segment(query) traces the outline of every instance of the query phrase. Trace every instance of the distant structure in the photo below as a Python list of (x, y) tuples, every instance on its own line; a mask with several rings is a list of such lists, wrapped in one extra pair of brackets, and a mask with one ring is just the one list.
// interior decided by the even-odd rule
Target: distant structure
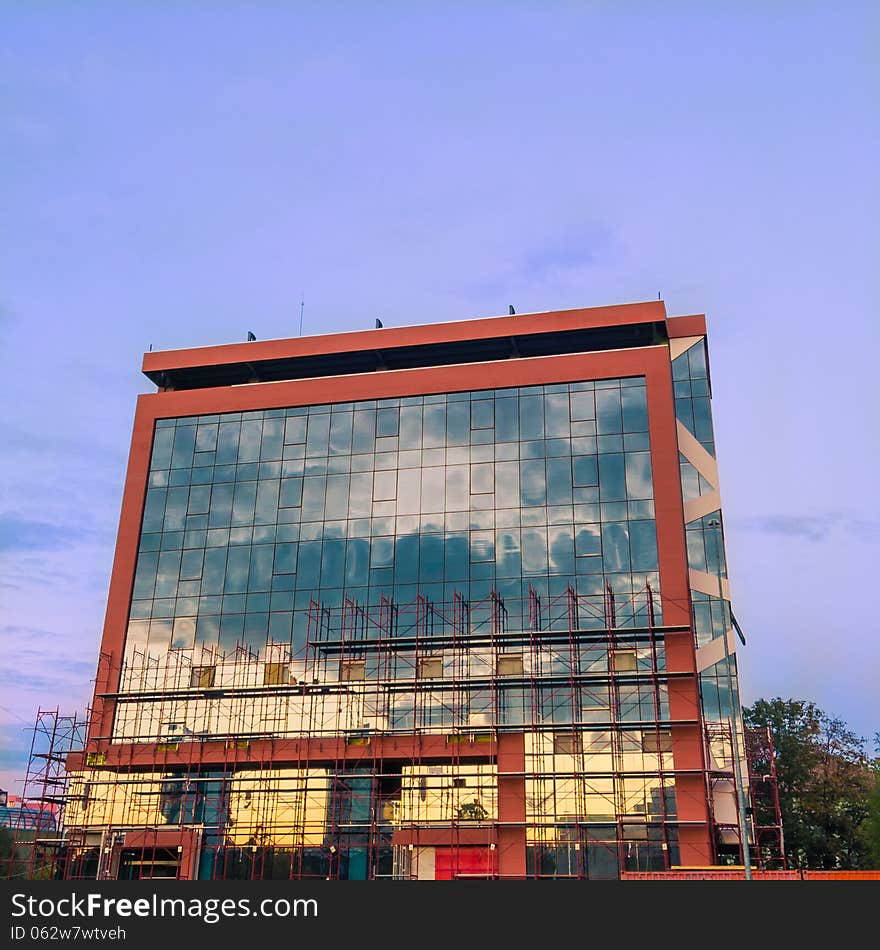
[(738, 800), (733, 730), (741, 730), (733, 625), (723, 541), (704, 316), (667, 317), (662, 301), (613, 306), (350, 333), (144, 354), (143, 370), (159, 391), (139, 397), (91, 718), (84, 748), (67, 754), (65, 877), (435, 879), (460, 877), (606, 879), (638, 873), (742, 863), (742, 832), (756, 840)]

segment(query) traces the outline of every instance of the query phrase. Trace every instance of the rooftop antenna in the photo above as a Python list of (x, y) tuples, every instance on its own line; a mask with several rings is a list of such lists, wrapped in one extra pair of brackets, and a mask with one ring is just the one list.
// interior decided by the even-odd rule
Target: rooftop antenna
[(661, 300), (661, 293), (662, 292), (658, 291), (658, 300)]
[(247, 333), (247, 342), (251, 342), (256, 341), (257, 338), (253, 332), (249, 330)]
[(304, 291), (301, 294), (300, 314), (299, 335), (302, 336), (303, 326), (304, 300)]
[(513, 306), (514, 305), (509, 305), (509, 315), (515, 315), (515, 310)]
[(381, 320), (377, 317), (375, 320), (375, 328), (383, 328), (383, 324)]

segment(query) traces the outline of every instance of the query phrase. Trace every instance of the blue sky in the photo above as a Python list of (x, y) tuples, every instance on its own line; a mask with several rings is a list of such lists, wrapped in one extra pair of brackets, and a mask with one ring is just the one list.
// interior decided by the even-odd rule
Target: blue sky
[(4, 661), (0, 670), (0, 786), (19, 789), (26, 734), (38, 705), (82, 709), (90, 698), (136, 395), (152, 388), (139, 371), (142, 351), (244, 340), (249, 328), (261, 339), (297, 335), (301, 294), (305, 295), (305, 333), (421, 323), (502, 314), (655, 299), (661, 292), (671, 314), (706, 312), (709, 322), (716, 430), (735, 610), (750, 642), (741, 655), (743, 700), (780, 695), (812, 699), (867, 737), (880, 727), (880, 644), (876, 602), (878, 425), (876, 263), (880, 258), (876, 47), (880, 17), (875, 4), (839, 3), (634, 3), (39, 3), (9, 1), (0, 13), (5, 40), (0, 75), (3, 222), (0, 228), (0, 364), (6, 397), (0, 421), (0, 618)]

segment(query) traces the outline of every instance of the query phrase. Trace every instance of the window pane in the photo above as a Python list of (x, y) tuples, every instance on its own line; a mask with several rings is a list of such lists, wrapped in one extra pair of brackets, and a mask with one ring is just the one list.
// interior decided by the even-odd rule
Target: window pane
[(630, 564), (628, 527), (626, 523), (603, 524), (601, 529), (602, 537), (603, 561), (605, 571), (610, 573), (627, 571), (631, 569)]
[(570, 458), (552, 458), (547, 460), (546, 466), (547, 474), (547, 505), (570, 505), (572, 501), (572, 470)]
[(353, 412), (341, 412), (332, 415), (329, 442), (329, 451), (331, 455), (347, 455), (351, 453), (353, 424)]
[(570, 525), (558, 525), (548, 528), (549, 558), (551, 571), (562, 574), (573, 574), (575, 569), (574, 556), (574, 540), (572, 534), (572, 529)]
[(166, 428), (156, 429), (154, 435), (150, 467), (152, 471), (170, 468), (172, 447), (174, 439), (174, 429)]
[(423, 425), (423, 444), (425, 448), (444, 446), (446, 439), (446, 404), (432, 404), (424, 406)]
[(637, 572), (658, 570), (658, 558), (655, 521), (634, 521), (629, 523), (630, 542), (632, 554), (632, 570)]
[(317, 457), (327, 455), (329, 450), (329, 437), (331, 417), (329, 413), (322, 413), (316, 414), (310, 412), (307, 426), (306, 457)]
[(470, 479), (471, 483), (470, 488), (471, 494), (485, 494), (494, 492), (494, 464), (490, 463), (481, 463), (471, 465), (470, 470)]
[(299, 547), (297, 569), (297, 585), (299, 589), (306, 590), (317, 587), (319, 582), (321, 558), (321, 542), (317, 541), (302, 542)]
[(523, 507), (546, 504), (546, 487), (545, 462), (541, 459), (525, 460), (520, 463), (521, 503)]
[(237, 482), (235, 489), (233, 502), (231, 524), (236, 525), (253, 524), (256, 499), (257, 482)]
[(307, 476), (303, 480), (302, 521), (318, 521), (323, 520), (324, 510), (324, 502), (327, 478), (323, 476)]
[(242, 463), (258, 461), (260, 456), (262, 421), (258, 420), (250, 420), (242, 423), (237, 462)]
[(226, 483), (214, 486), (212, 491), (209, 518), (209, 527), (228, 527), (231, 519), (234, 485)]
[(519, 399), (520, 440), (542, 439), (544, 435), (543, 402), (543, 398), (539, 396), (526, 396)]
[(285, 420), (284, 439), (284, 444), (298, 444), (305, 443), (307, 418), (304, 416), (299, 417), (290, 417)]
[(496, 436), (498, 442), (515, 442), (519, 440), (519, 401), (515, 398), (504, 398), (495, 400)]
[(446, 511), (466, 511), (469, 507), (469, 465), (453, 465), (446, 468)]
[(613, 453), (599, 456), (599, 479), (601, 500), (604, 502), (626, 500), (626, 489), (624, 459), (624, 454)]
[(172, 469), (190, 468), (192, 465), (196, 431), (194, 426), (179, 426), (175, 429), (171, 465)]
[(572, 458), (573, 480), (574, 486), (581, 487), (594, 486), (599, 484), (598, 475), (598, 461), (597, 456), (591, 455), (589, 456), (576, 456)]
[(397, 436), (399, 432), (399, 408), (378, 409), (376, 434), (377, 438)]
[(621, 390), (623, 421), (624, 431), (632, 433), (648, 431), (648, 425), (646, 389), (642, 387), (634, 387)]
[(648, 499), (653, 497), (650, 452), (640, 452), (638, 453), (627, 453), (625, 462), (626, 472), (626, 484), (627, 496), (631, 499)]
[(600, 435), (622, 432), (621, 399), (621, 392), (617, 389), (609, 389), (596, 391), (597, 423), (597, 430)]
[(250, 546), (244, 545), (242, 546), (229, 548), (224, 586), (224, 593), (242, 593), (247, 591), (247, 586), (250, 563)]
[(593, 525), (582, 525), (578, 526), (575, 538), (576, 552), (577, 556), (588, 556), (601, 554), (601, 539), (600, 526), (597, 524)]
[(321, 571), (320, 582), (322, 587), (329, 588), (342, 587), (343, 583), (346, 542), (341, 540), (324, 541), (322, 552)]
[(546, 396), (544, 400), (545, 420), (545, 432), (547, 438), (560, 437), (568, 437), (570, 432), (569, 397), (567, 393), (554, 394)]
[(445, 510), (445, 470), (442, 466), (417, 470), (421, 472), (420, 499), (420, 510), (425, 513), (441, 512)]
[(276, 545), (274, 557), (274, 574), (293, 574), (296, 570), (298, 544), (291, 542)]
[(528, 574), (546, 572), (548, 567), (547, 550), (547, 528), (529, 528), (522, 531), (522, 553), (523, 573)]
[(262, 424), (262, 435), (260, 457), (261, 461), (278, 460), (282, 458), (284, 428), (284, 420), (279, 418), (264, 420)]
[(479, 400), (471, 403), (471, 427), (474, 429), (483, 429), (492, 428), (494, 424), (494, 402), (491, 400)]
[(447, 445), (465, 445), (469, 443), (470, 427), (470, 407), (469, 402), (450, 402), (447, 406)]
[(329, 475), (326, 483), (325, 516), (326, 520), (339, 520), (347, 517), (349, 509), (349, 491), (350, 475)]

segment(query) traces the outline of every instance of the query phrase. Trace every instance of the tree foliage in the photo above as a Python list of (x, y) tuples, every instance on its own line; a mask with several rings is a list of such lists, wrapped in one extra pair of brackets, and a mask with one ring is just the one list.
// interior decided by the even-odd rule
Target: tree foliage
[(880, 758), (873, 759), (865, 753), (865, 741), (849, 730), (846, 723), (825, 713), (810, 701), (778, 698), (759, 700), (742, 711), (747, 726), (769, 727), (773, 743), (787, 859), (791, 867), (814, 869), (861, 869), (880, 868)]
[(864, 840), (871, 867), (880, 869), (880, 732), (876, 732), (874, 739), (875, 758), (872, 764), (873, 778), (873, 785), (868, 800), (869, 815), (864, 825)]

